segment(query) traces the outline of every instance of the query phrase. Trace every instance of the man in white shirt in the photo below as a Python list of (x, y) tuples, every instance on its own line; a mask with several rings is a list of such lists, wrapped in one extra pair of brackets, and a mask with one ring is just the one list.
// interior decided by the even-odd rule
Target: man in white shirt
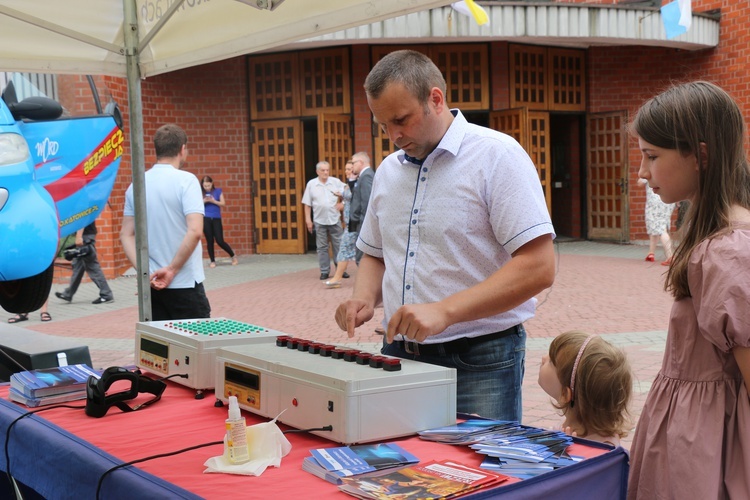
[(378, 62), (364, 82), (369, 105), (375, 120), (399, 150), (388, 156), (379, 166), (357, 244), (363, 253), (352, 298), (337, 307), (336, 323), (352, 338), (355, 328), (372, 319), (375, 307), (383, 300), (385, 336), (382, 353), (457, 369), (457, 410), (496, 419), (521, 421), (526, 332), (521, 322), (533, 317), (537, 294), (552, 284), (555, 271), (553, 229), (536, 169), (528, 155), (515, 140), (505, 134), (468, 123), (459, 110), (450, 110), (445, 100), (446, 83), (440, 71), (428, 57), (416, 51), (393, 51)]
[[(153, 321), (210, 317), (210, 306), (203, 286), (204, 276), (201, 240), (203, 233), (204, 204), (200, 183), (194, 174), (181, 170), (187, 157), (187, 136), (184, 130), (172, 123), (159, 128), (154, 137), (156, 164), (145, 173), (147, 219), (152, 315)], [(126, 192), (120, 239), (127, 257), (133, 266), (137, 267), (135, 232), (133, 187), (131, 183)]]
[(342, 196), (345, 184), (340, 180), (334, 177), (330, 177), (330, 164), (326, 161), (320, 161), (316, 166), (317, 177), (308, 182), (302, 198), (302, 203), (304, 207), (305, 219), (308, 232), (312, 234), (314, 229), (316, 236), (316, 246), (321, 274), (319, 280), (327, 280), (330, 273), (329, 238), (331, 243), (335, 267), (337, 263), (336, 258), (338, 253), (343, 230), (341, 218), (341, 213), (343, 209)]

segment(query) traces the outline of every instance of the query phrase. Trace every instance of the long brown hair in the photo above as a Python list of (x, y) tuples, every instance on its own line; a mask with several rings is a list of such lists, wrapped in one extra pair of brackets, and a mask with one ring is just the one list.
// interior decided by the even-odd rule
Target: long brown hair
[(205, 190), (204, 185), (205, 182), (209, 182), (213, 185), (212, 186), (211, 192), (212, 191), (216, 188), (215, 187), (213, 179), (209, 176), (207, 175), (202, 178), (200, 183), (202, 192), (204, 196), (209, 193), (209, 192)]
[[(688, 262), (693, 251), (701, 242), (724, 232), (730, 225), (729, 214), (733, 204), (750, 209), (750, 170), (745, 150), (746, 125), (738, 106), (728, 93), (713, 83), (702, 80), (675, 85), (649, 100), (640, 108), (631, 124), (631, 130), (647, 142), (661, 148), (677, 150), (683, 155), (696, 155), (700, 164), (698, 191), (685, 217), (682, 240), (673, 257), (665, 283), (665, 289), (678, 299), (690, 296), (687, 274)], [(701, 152), (703, 144), (705, 149), (705, 155)]]

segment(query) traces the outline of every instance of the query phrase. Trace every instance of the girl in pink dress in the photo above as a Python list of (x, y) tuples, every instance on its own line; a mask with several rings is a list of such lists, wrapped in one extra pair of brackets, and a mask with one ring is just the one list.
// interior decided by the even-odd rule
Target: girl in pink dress
[(750, 171), (745, 150), (746, 127), (739, 107), (725, 91), (711, 83), (698, 81), (677, 85), (644, 103), (631, 125), (643, 155), (638, 176), (645, 179), (666, 204), (687, 200), (691, 203), (684, 227), (685, 231), (666, 275), (665, 289), (674, 295), (662, 368), (653, 383), (637, 426), (632, 446), (628, 499), (685, 499), (750, 498), (750, 402), (747, 385), (750, 378)]
[(632, 371), (624, 352), (600, 337), (579, 331), (569, 331), (556, 336), (550, 345), (549, 354), (543, 357), (537, 382), (548, 395), (555, 399), (553, 406), (561, 411), (565, 419), (562, 428), (566, 433), (619, 447), (621, 437), (625, 437), (631, 421), (628, 410), (632, 392)]

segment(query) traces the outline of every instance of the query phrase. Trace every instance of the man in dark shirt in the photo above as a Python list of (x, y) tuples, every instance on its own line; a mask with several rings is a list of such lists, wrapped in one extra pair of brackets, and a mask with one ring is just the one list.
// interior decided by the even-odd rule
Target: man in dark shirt
[[(374, 175), (374, 171), (370, 166), (370, 159), (368, 154), (364, 152), (358, 152), (352, 156), (353, 171), (358, 177), (355, 187), (352, 192), (352, 197), (350, 213), (350, 219), (348, 223), (348, 231), (351, 233), (357, 233), (361, 224), (365, 217), (372, 189)], [(355, 258), (358, 266), (364, 253), (363, 252), (357, 248)]]
[(97, 232), (95, 221), (90, 224), (76, 233), (75, 247), (80, 250), (79, 256), (72, 259), (72, 268), (73, 270), (69, 286), (62, 292), (55, 292), (56, 297), (67, 302), (71, 302), (81, 282), (84, 272), (88, 273), (91, 280), (96, 284), (99, 289), (99, 297), (92, 302), (94, 304), (102, 304), (114, 301), (114, 297), (100, 266), (97, 257), (95, 245), (95, 239)]

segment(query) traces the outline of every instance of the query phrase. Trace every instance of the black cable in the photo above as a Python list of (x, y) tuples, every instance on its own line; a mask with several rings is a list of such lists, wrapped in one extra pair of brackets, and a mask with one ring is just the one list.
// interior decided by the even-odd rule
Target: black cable
[[(6, 473), (10, 484), (13, 485), (13, 478), (11, 474), (9, 447), (10, 433), (14, 425), (22, 419), (39, 412), (59, 408), (85, 409), (85, 406), (77, 406), (61, 404), (62, 405), (55, 405), (27, 412), (22, 414), (9, 423), (6, 433), (6, 438), (4, 447), (4, 451), (6, 462)], [(119, 465), (105, 472), (100, 479), (97, 488), (97, 499), (100, 491), (102, 481), (105, 475), (112, 471), (124, 466), (140, 462), (154, 458), (158, 458), (175, 454), (206, 446), (224, 443), (222, 442), (214, 442), (181, 450), (167, 454), (150, 457)], [(176, 377), (188, 378), (188, 374), (175, 374), (157, 379), (161, 381)], [(0, 352), (20, 367), (25, 371), (27, 369), (19, 363), (0, 348)], [(150, 401), (138, 406), (146, 406), (152, 402)]]
[(97, 485), (95, 498), (98, 500), (103, 482), (104, 478), (110, 473), (118, 469), (157, 458), (161, 458), (171, 456), (201, 448), (225, 443), (221, 440), (197, 445), (171, 452), (150, 456), (114, 466), (103, 473), (99, 480)]
[(21, 368), (22, 371), (27, 371), (27, 367), (26, 367), (19, 363), (16, 359), (11, 356), (4, 350), (0, 348), (0, 353), (17, 366)]
[(13, 479), (11, 473), (9, 450), (9, 442), (11, 429), (20, 420), (36, 413), (52, 409), (61, 408), (82, 409), (86, 406), (77, 406), (61, 404), (38, 409), (24, 413), (9, 423), (6, 433), (6, 438), (4, 447), (4, 451), (6, 462), (6, 473), (11, 486), (13, 483)]

